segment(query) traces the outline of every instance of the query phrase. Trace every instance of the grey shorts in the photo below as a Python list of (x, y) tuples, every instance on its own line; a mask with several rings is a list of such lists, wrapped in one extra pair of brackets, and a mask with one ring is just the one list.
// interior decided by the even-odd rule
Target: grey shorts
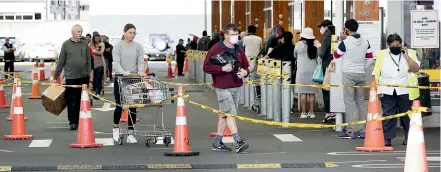
[(220, 111), (234, 115), (237, 115), (239, 92), (240, 88), (239, 87), (237, 88), (231, 88), (225, 89), (215, 88), (215, 91), (217, 95), (219, 105), (219, 109)]

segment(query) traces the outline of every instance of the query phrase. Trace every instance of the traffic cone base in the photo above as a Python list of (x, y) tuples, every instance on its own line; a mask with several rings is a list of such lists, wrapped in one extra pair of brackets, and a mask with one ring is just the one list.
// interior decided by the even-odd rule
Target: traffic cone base
[(378, 152), (389, 151), (393, 151), (393, 147), (388, 147), (384, 146), (386, 147), (376, 147), (378, 148), (372, 147), (356, 147), (357, 152), (358, 151), (373, 152)]
[(93, 123), (90, 108), (90, 102), (88, 94), (86, 90), (88, 86), (84, 84), (82, 89), (83, 89), (81, 97), (80, 112), (80, 116), (77, 135), (77, 142), (69, 145), (70, 148), (94, 148), (103, 147), (103, 144), (96, 143), (95, 139)]
[(33, 139), (33, 135), (5, 135), (4, 138), (6, 140), (29, 140)]
[[(188, 132), (189, 134), (188, 129), (186, 115), (185, 103), (182, 97), (178, 97), (177, 103), (175, 131), (175, 140), (174, 145), (173, 152), (168, 152), (164, 153), (164, 156), (197, 156), (201, 153), (199, 152), (194, 152), (190, 150), (190, 142)], [(178, 93), (179, 96), (182, 96), (184, 91), (183, 90), (183, 86), (179, 86)]]

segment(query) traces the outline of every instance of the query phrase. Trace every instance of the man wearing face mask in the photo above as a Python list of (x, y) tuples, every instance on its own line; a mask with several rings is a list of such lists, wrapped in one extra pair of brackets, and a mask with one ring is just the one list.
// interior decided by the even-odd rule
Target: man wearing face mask
[[(416, 51), (412, 50), (408, 50), (406, 46), (402, 47), (402, 38), (397, 34), (392, 34), (388, 36), (387, 41), (389, 48), (378, 52), (373, 73), (373, 80), (375, 79), (377, 84), (407, 85), (412, 86), (418, 86), (418, 78), (416, 74), (419, 71), (420, 63), (416, 55)], [(378, 86), (378, 92), (382, 107), (383, 116), (389, 116), (398, 113), (404, 113), (410, 110), (412, 105), (412, 100), (419, 98), (419, 89), (415, 88), (403, 88)], [(386, 146), (392, 146), (392, 141), (390, 141), (396, 137), (397, 118), (382, 121), (385, 143)], [(399, 118), (404, 131), (405, 139), (402, 144), (406, 146), (407, 142), (410, 118), (407, 115)]]
[[(224, 40), (212, 46), (205, 59), (203, 67), (204, 72), (212, 75), (213, 86), (217, 95), (219, 106), (219, 110), (228, 114), (237, 115), (239, 92), (240, 88), (243, 84), (242, 79), (248, 76), (249, 72), (249, 64), (243, 51), (237, 44), (239, 35), (237, 27), (233, 24), (227, 24), (223, 30), (225, 38)], [(222, 138), (226, 128), (228, 126), (235, 141), (236, 153), (241, 152), (248, 148), (248, 144), (243, 141), (238, 134), (235, 118), (233, 117), (228, 117), (221, 113), (222, 117), (219, 121), (217, 135), (212, 146), (212, 151), (231, 151), (231, 149), (222, 143)], [(224, 65), (215, 64), (211, 61), (212, 57), (219, 57), (227, 53), (229, 60), (235, 60), (234, 64), (229, 63)]]
[[(334, 58), (342, 58), (342, 79), (344, 87), (343, 89), (345, 108), (345, 116), (346, 122), (350, 122), (363, 120), (366, 118), (366, 114), (364, 96), (364, 88), (355, 88), (352, 86), (362, 86), (366, 85), (365, 81), (366, 73), (366, 69), (371, 65), (373, 56), (370, 45), (367, 39), (365, 39), (359, 34), (357, 32), (359, 25), (357, 21), (353, 19), (350, 19), (345, 22), (344, 30), (340, 35), (342, 40), (334, 52)], [(365, 125), (348, 125), (339, 138), (350, 138), (354, 139), (359, 136), (363, 138), (364, 136), (364, 129)]]

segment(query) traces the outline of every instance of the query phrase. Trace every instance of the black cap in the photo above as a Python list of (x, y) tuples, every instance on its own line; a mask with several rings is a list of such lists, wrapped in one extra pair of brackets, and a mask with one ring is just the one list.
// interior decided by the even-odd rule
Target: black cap
[(320, 27), (324, 26), (325, 27), (333, 25), (332, 21), (328, 20), (323, 20), (325, 21), (322, 21), (320, 25), (319, 25), (316, 27)]

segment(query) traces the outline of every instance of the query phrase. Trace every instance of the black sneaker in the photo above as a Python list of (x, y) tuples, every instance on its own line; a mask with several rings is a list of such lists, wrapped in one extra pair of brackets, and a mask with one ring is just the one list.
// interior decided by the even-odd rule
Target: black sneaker
[(220, 145), (216, 145), (214, 142), (212, 146), (212, 151), (223, 152), (227, 152), (232, 150), (232, 149), (228, 147), (221, 142)]
[(77, 130), (78, 128), (79, 127), (75, 124), (70, 124), (70, 130)]
[(245, 150), (249, 147), (248, 143), (247, 143), (242, 140), (243, 141), (241, 141), (237, 143), (236, 144), (236, 153), (239, 153)]

